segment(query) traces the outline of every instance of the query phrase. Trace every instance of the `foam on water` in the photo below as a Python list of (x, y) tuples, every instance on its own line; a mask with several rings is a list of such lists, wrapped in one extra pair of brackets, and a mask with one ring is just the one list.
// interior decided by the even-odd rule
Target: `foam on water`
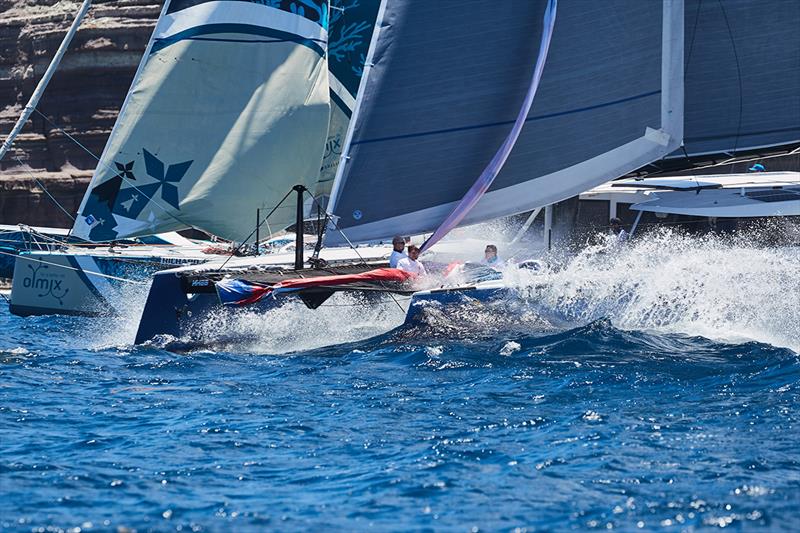
[(83, 320), (85, 326), (80, 335), (90, 349), (102, 349), (111, 347), (122, 348), (133, 344), (143, 309), (150, 289), (151, 281), (140, 283), (128, 283), (117, 285), (117, 292), (109, 297), (110, 303), (116, 312), (96, 320)]
[[(790, 350), (759, 343), (724, 343), (667, 331), (671, 329), (697, 334), (711, 323), (725, 336), (760, 305), (766, 313), (752, 318), (765, 336), (792, 340), (795, 251), (712, 240), (702, 243), (667, 234), (608, 253), (587, 252), (536, 277), (509, 270), (509, 280), (517, 279), (518, 296), (499, 312), (476, 305), (456, 317), (462, 328), (401, 328), (376, 338), (341, 344), (394, 327), (403, 319), (395, 304), (365, 307), (340, 294), (314, 312), (298, 303), (264, 314), (225, 315), (214, 327), (231, 348), (177, 353), (153, 345), (129, 348), (141, 307), (130, 297), (131, 310), (116, 317), (15, 317), (0, 307), (0, 488), (0, 531), (73, 531), (384, 530), (537, 530), (690, 531), (715, 527), (795, 532), (800, 515), (800, 457), (796, 436), (800, 418), (800, 358)], [(726, 295), (723, 289), (734, 280), (751, 286), (751, 272), (769, 287)], [(701, 282), (697, 300), (717, 298), (714, 305), (686, 304), (674, 294), (689, 294), (684, 286)], [(279, 353), (326, 344), (335, 345), (282, 357), (248, 357), (246, 353)], [(659, 296), (667, 298), (663, 309), (639, 318)], [(687, 322), (677, 321), (681, 310), (707, 313)], [(739, 263), (759, 258), (760, 270)], [(665, 272), (656, 284), (654, 271)]]
[(569, 260), (536, 274), (511, 268), (505, 273), (506, 280), (519, 289), (519, 296), (545, 316), (552, 315), (578, 325), (607, 317), (618, 328), (632, 330), (651, 330), (701, 336), (725, 342), (759, 341), (800, 352), (800, 247), (762, 247), (763, 234), (732, 237), (708, 236), (688, 236), (667, 228), (625, 245), (616, 245), (608, 241), (589, 247)]

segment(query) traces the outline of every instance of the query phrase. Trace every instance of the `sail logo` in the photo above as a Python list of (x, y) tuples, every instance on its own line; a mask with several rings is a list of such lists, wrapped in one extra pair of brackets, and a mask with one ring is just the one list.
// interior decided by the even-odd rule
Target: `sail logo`
[(326, 142), (324, 160), (332, 156), (340, 156), (342, 152), (342, 145), (341, 134), (336, 135), (328, 138)]
[(24, 277), (22, 283), (24, 288), (38, 291), (37, 298), (51, 297), (56, 300), (63, 306), (63, 299), (69, 293), (69, 288), (63, 288), (62, 285), (65, 275), (49, 271), (49, 267), (44, 264), (40, 264), (35, 267), (29, 264), (30, 273)]

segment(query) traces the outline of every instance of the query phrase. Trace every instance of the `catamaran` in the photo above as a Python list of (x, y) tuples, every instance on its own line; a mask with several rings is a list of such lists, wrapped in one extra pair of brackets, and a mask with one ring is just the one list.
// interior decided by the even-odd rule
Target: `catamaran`
[(619, 1), (592, 6), (540, 1), (498, 7), (496, 3), (478, 2), (456, 12), (441, 4), (385, 0), (381, 4), (327, 210), (329, 222), (324, 248), (308, 256), (297, 255), (294, 268), (241, 259), (161, 272), (154, 277), (135, 342), (144, 342), (160, 334), (189, 335), (228, 304), (252, 304), (264, 309), (281, 304), (283, 294), (296, 295), (313, 309), (335, 292), (348, 290), (408, 293), (408, 285), (370, 254), (359, 264), (335, 247), (345, 244), (355, 247), (386, 240), (395, 234), (434, 233), (424, 244), (428, 249), (450, 229), (551, 204), (638, 169), (686, 168), (721, 154), (762, 153), (800, 141), (798, 109), (790, 108), (800, 86), (796, 48), (784, 44), (796, 39), (797, 12), (768, 13), (754, 4), (723, 2), (714, 5), (676, 0), (649, 2)]
[[(92, 314), (115, 311), (113, 302), (128, 282), (139, 283), (161, 268), (208, 261), (225, 247), (191, 242), (171, 233), (174, 247), (125, 247), (118, 244), (130, 239), (153, 239), (155, 234), (194, 227), (237, 242), (231, 248), (239, 255), (292, 247), (273, 247), (278, 235), (294, 218), (294, 207), (262, 217), (273, 207), (278, 189), (295, 180), (314, 192), (314, 202), (325, 205), (337, 167), (346, 126), (353, 107), (369, 36), (379, 7), (376, 1), (352, 2), (309, 4), (298, 8), (295, 2), (212, 2), (176, 1), (165, 3), (153, 33), (69, 235), (71, 240), (111, 244), (108, 250), (59, 246), (25, 251), (15, 265), (20, 275), (11, 292), (12, 314)], [(37, 90), (4, 147), (9, 146), (34, 107), (91, 3), (86, 0)], [(267, 236), (265, 244), (240, 246), (257, 217), (255, 240)], [(41, 290), (49, 282), (58, 283), (57, 292)], [(163, 153), (182, 159), (165, 161)], [(183, 184), (191, 181), (189, 194)]]
[[(371, 4), (377, 12), (362, 70), (347, 89), (352, 111), (342, 143), (334, 143), (332, 109), (347, 103), (325, 65), (335, 52), (328, 33), (334, 12), (320, 1), (269, 3), (167, 1), (80, 211), (74, 233), (92, 240), (108, 240), (185, 227), (198, 228), (239, 243), (252, 239), (257, 228), (301, 227), (304, 217), (323, 210), (328, 223), (313, 252), (307, 253), (299, 237), (294, 257), (230, 258), (155, 274), (136, 342), (162, 334), (181, 336), (224, 308), (220, 296), (227, 290), (243, 294), (225, 302), (252, 301), (264, 308), (279, 304), (284, 293), (298, 295), (311, 308), (339, 290), (407, 293), (410, 287), (384, 266), (390, 248), (373, 246), (396, 235), (433, 233), (424, 246), (428, 250), (451, 229), (552, 204), (639, 169), (683, 168), (722, 153), (762, 152), (800, 140), (800, 118), (793, 104), (800, 88), (795, 54), (797, 13), (768, 11), (748, 3), (669, 0), (650, 2), (623, 0), (589, 6), (545, 0), (515, 3), (477, 2), (456, 11), (443, 3), (385, 0)], [(328, 199), (320, 187), (323, 156), (341, 151)], [(343, 28), (372, 26), (347, 22)], [(135, 180), (117, 168), (132, 169)]]

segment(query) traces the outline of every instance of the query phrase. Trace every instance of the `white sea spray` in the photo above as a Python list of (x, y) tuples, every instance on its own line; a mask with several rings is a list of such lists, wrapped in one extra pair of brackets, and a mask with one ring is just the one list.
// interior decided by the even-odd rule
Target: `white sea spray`
[(543, 313), (551, 313), (577, 326), (606, 317), (616, 327), (632, 330), (651, 330), (701, 336), (715, 340), (737, 343), (752, 340), (800, 351), (800, 247), (772, 247), (763, 245), (764, 235), (760, 233), (727, 237), (710, 235), (699, 237), (663, 229), (624, 245), (607, 242), (586, 248), (570, 260), (537, 273), (509, 269), (505, 278), (518, 289), (517, 296)]
[(407, 298), (382, 296), (375, 298), (367, 298), (339, 293), (335, 294), (318, 309), (312, 310), (296, 299), (288, 299), (281, 307), (264, 312), (255, 308), (234, 313), (223, 310), (210, 316), (195, 328), (197, 340), (224, 347), (253, 353), (278, 354), (308, 350), (366, 339), (386, 332), (402, 324), (407, 306)]

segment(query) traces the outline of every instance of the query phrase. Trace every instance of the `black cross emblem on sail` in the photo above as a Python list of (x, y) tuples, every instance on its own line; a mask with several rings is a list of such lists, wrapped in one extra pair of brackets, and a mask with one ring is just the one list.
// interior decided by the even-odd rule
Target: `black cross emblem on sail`
[(151, 178), (155, 179), (156, 183), (127, 188), (120, 191), (117, 206), (115, 213), (130, 218), (137, 218), (151, 199), (158, 202), (155, 197), (159, 192), (162, 200), (179, 211), (179, 197), (177, 185), (185, 175), (193, 160), (172, 164), (165, 168), (165, 164), (154, 155), (145, 149), (142, 149), (146, 172)]

